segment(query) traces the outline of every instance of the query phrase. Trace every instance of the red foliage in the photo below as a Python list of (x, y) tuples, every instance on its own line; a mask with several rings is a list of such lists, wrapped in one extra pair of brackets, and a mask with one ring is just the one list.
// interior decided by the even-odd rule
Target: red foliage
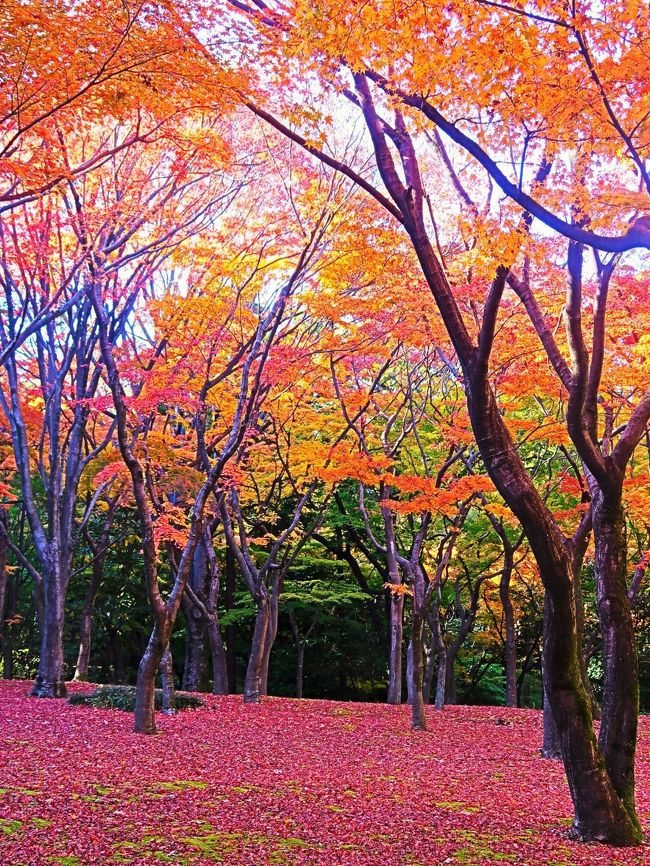
[[(572, 809), (561, 766), (539, 758), (541, 715), (535, 711), (456, 706), (428, 714), (429, 732), (410, 732), (408, 707), (269, 699), (259, 706), (244, 706), (240, 697), (208, 698), (206, 708), (159, 719), (160, 735), (150, 738), (130, 733), (131, 718), (120, 711), (73, 707), (61, 701), (28, 698), (26, 682), (0, 684), (0, 863), (15, 866), (107, 866), (120, 863), (141, 866), (165, 863), (258, 866), (265, 864), (308, 864), (312, 866), (417, 866), (508, 863), (606, 866), (650, 863), (650, 847), (620, 850), (571, 842), (565, 836)], [(638, 805), (646, 829), (650, 821), (650, 722), (641, 719)]]

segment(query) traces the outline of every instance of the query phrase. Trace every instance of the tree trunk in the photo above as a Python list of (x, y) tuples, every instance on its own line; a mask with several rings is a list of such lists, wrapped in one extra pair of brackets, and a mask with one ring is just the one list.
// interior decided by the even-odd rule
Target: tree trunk
[[(389, 653), (389, 670), (387, 694), (387, 704), (402, 704), (402, 677), (403, 631), (404, 596), (399, 592), (390, 592), (389, 603), (390, 638)], [(384, 528), (386, 565), (389, 584), (398, 586), (403, 582), (398, 563), (395, 523), (395, 515), (387, 506), (379, 505)], [(388, 497), (391, 489), (382, 481), (379, 490), (380, 501)]]
[[(201, 691), (206, 671), (206, 620), (204, 614), (190, 599), (188, 593), (184, 593), (181, 604), (187, 628), (185, 647), (185, 656), (183, 669), (182, 688), (186, 691)], [(188, 584), (198, 599), (205, 605), (207, 601), (207, 587), (209, 570), (208, 557), (204, 539), (200, 540), (194, 553)]]
[(303, 695), (304, 664), (305, 648), (305, 641), (300, 640), (297, 644), (296, 675), (296, 698), (302, 699)]
[[(13, 621), (17, 613), (18, 595), (18, 585), (16, 572), (7, 570), (6, 577), (3, 620), (1, 624), (3, 638), (2, 643), (3, 679), (13, 679), (14, 673), (14, 655), (15, 631), (17, 623), (13, 622), (11, 626), (7, 625), (8, 621)], [(32, 594), (39, 627), (42, 630), (43, 608), (41, 594), (41, 584), (35, 582), (32, 588)], [(21, 509), (18, 537), (18, 547), (23, 550), (26, 519), (24, 505)]]
[(176, 714), (175, 697), (175, 691), (173, 665), (173, 660), (170, 646), (168, 643), (162, 656), (159, 668), (161, 674), (162, 686), (162, 712), (169, 715)]
[(406, 659), (406, 673), (407, 695), (407, 703), (412, 706), (413, 700), (413, 641), (411, 637), (407, 646)]
[(88, 588), (80, 621), (80, 637), (78, 657), (74, 677), (74, 681), (87, 681), (90, 662), (93, 612), (100, 585), (103, 578), (104, 556), (94, 558), (91, 581)]
[(184, 668), (183, 687), (191, 692), (200, 690), (205, 674), (205, 661), (206, 637), (210, 651), (213, 681), (213, 693), (219, 695), (228, 694), (228, 681), (227, 660), (218, 619), (218, 603), (220, 588), (220, 574), (212, 544), (211, 530), (205, 526), (202, 538), (195, 551), (189, 586), (191, 593), (186, 592), (183, 599), (183, 607), (188, 628), (188, 639), (186, 643), (186, 656)]
[(593, 730), (590, 701), (583, 684), (575, 638), (575, 616), (572, 586), (567, 579), (564, 599), (553, 599), (550, 605), (559, 602), (573, 613), (574, 629), (568, 630), (556, 610), (549, 619), (544, 650), (544, 685), (558, 730), (563, 761), (575, 808), (573, 831), (578, 838), (620, 845), (638, 844), (638, 831), (613, 787), (600, 753)]
[(505, 636), (504, 641), (505, 681), (505, 707), (517, 707), (517, 656), (514, 612), (510, 592), (510, 585), (512, 573), (512, 553), (506, 548), (504, 552), (504, 562), (499, 589), (500, 599), (503, 611)]
[(389, 676), (387, 696), (387, 704), (402, 704), (402, 659), (403, 637), (403, 617), (404, 599), (403, 595), (396, 593), (391, 593), (390, 604), (390, 643), (389, 666)]
[(5, 594), (4, 621), (2, 624), (2, 652), (3, 674), (3, 679), (13, 679), (14, 669), (13, 651), (14, 645), (14, 625), (7, 625), (8, 621), (12, 620), (16, 613), (17, 596), (16, 587), (16, 579), (14, 575), (9, 573), (7, 579)]
[(424, 676), (423, 661), (423, 631), (424, 617), (421, 611), (412, 610), (412, 636), (411, 640), (412, 654), (412, 683), (411, 688), (412, 730), (427, 730), (423, 698), (423, 680)]
[(102, 531), (98, 543), (94, 543), (88, 532), (84, 532), (93, 556), (91, 580), (89, 584), (82, 613), (80, 625), (80, 645), (74, 679), (78, 681), (87, 681), (91, 647), (92, 623), (92, 616), (97, 596), (103, 578), (104, 566), (110, 540), (110, 535), (119, 500), (119, 494), (110, 501), (102, 527)]
[(429, 622), (432, 632), (432, 653), (435, 651), (437, 658), (436, 683), (435, 708), (440, 711), (445, 706), (447, 671), (447, 649), (442, 630), (440, 619), (440, 598), (436, 597), (431, 607)]
[(576, 603), (576, 617), (580, 664), (583, 681), (591, 702), (593, 719), (601, 719), (601, 709), (596, 696), (593, 685), (588, 675), (587, 664), (587, 660), (584, 650), (584, 633), (585, 629), (584, 600), (582, 588), (581, 574), (581, 570), (584, 554), (578, 558), (574, 564), (574, 592)]
[(222, 638), (218, 619), (215, 610), (208, 621), (207, 632), (212, 663), (213, 685), (213, 693), (216, 695), (225, 695), (229, 693), (228, 669), (226, 652)]
[(317, 615), (313, 618), (311, 623), (304, 636), (300, 632), (295, 616), (291, 608), (287, 606), (287, 612), (290, 625), (296, 646), (297, 651), (296, 666), (296, 698), (302, 698), (303, 694), (304, 660), (307, 641), (309, 637), (316, 625), (317, 619)]
[(43, 625), (41, 631), (40, 654), (38, 671), (35, 683), (31, 691), (31, 695), (37, 697), (62, 698), (67, 695), (64, 677), (63, 635), (65, 608), (65, 586), (60, 569), (60, 565), (55, 558), (44, 575), (44, 602)]
[[(236, 647), (237, 629), (235, 623), (231, 622), (227, 626), (225, 632), (225, 643), (228, 684), (228, 694), (235, 694), (237, 689), (237, 664)], [(226, 545), (225, 556), (225, 583), (224, 604), (226, 610), (230, 610), (234, 604), (234, 596), (236, 585), (236, 573), (235, 560), (230, 548)]]
[(283, 585), (284, 575), (280, 573), (277, 569), (273, 570), (272, 588), (270, 600), (270, 613), (264, 643), (260, 674), (260, 696), (266, 696), (268, 693), (268, 677), (271, 652), (277, 635), (279, 612), (279, 600)]
[(139, 665), (136, 686), (136, 700), (134, 724), (134, 732), (145, 734), (156, 734), (154, 699), (156, 675), (160, 667), (163, 655), (169, 643), (169, 628), (166, 622), (157, 619), (146, 648)]
[(77, 661), (73, 680), (83, 682), (88, 681), (88, 672), (90, 661), (92, 622), (92, 615), (94, 598), (88, 603), (90, 595), (89, 589), (80, 619), (79, 640), (79, 648)]
[[(426, 650), (425, 655), (426, 659), (423, 689), (423, 700), (426, 706), (431, 702), (431, 696), (433, 680), (435, 672), (435, 660), (436, 656), (435, 649), (435, 642), (432, 631), (430, 643)], [(431, 630), (431, 611), (427, 612), (426, 620)]]
[(592, 507), (595, 547), (595, 566), (596, 592), (603, 645), (604, 682), (602, 716), (599, 738), (599, 743), (608, 773), (616, 792), (622, 801), (639, 839), (641, 833), (635, 810), (635, 759), (639, 706), (638, 662), (634, 630), (627, 590), (627, 545), (625, 517), (621, 502), (622, 494), (619, 490), (607, 497), (594, 486), (592, 493)]
[[(549, 759), (562, 759), (561, 745), (558, 728), (555, 721), (545, 685), (546, 679), (544, 672), (544, 656), (542, 652), (543, 707), (543, 740), (541, 752), (542, 757)], [(545, 594), (543, 631), (543, 641), (545, 646), (547, 638), (547, 626), (550, 618), (548, 599), (548, 595)]]
[(244, 703), (258, 703), (260, 699), (260, 682), (263, 666), (267, 631), (269, 627), (271, 614), (269, 594), (264, 587), (259, 599), (249, 660), (246, 673), (244, 687)]
[(594, 735), (590, 701), (584, 687), (580, 665), (571, 556), (564, 538), (531, 484), (524, 466), (500, 415), (495, 399), (484, 377), (476, 377), (468, 389), (468, 406), (473, 429), (487, 469), (498, 490), (521, 522), (538, 565), (548, 598), (546, 638), (544, 649), (544, 685), (558, 730), (564, 765), (575, 809), (574, 834), (580, 838), (622, 845), (638, 843), (639, 837), (638, 825), (619, 798), (606, 769)]
[(206, 628), (203, 616), (189, 600), (185, 594), (182, 603), (186, 626), (185, 657), (183, 667), (182, 690), (192, 692), (201, 691), (204, 684), (206, 663), (206, 648), (205, 644)]
[(446, 649), (445, 677), (444, 692), (444, 704), (452, 706), (457, 704), (457, 695), (455, 671), (455, 667), (457, 652), (456, 648), (453, 644)]
[(562, 755), (558, 730), (554, 720), (548, 697), (544, 689), (543, 698), (543, 742), (541, 750), (542, 757), (549, 759), (561, 759)]
[(472, 630), (478, 609), (479, 597), (479, 583), (477, 583), (472, 592), (471, 607), (467, 609), (459, 608), (460, 625), (458, 633), (446, 650), (446, 670), (445, 697), (446, 703), (454, 706), (457, 702), (457, 686), (455, 672), (455, 666), (458, 654), (465, 641)]
[(7, 566), (7, 558), (8, 548), (6, 535), (8, 531), (7, 520), (7, 512), (5, 508), (0, 505), (0, 610), (0, 640), (2, 644), (3, 651), (7, 641), (7, 631), (5, 611), (7, 607), (7, 592), (9, 573)]

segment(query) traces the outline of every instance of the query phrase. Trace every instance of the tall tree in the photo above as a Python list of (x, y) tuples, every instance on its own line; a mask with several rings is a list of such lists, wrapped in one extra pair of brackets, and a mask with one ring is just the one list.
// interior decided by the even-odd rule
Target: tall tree
[[(606, 115), (607, 132), (597, 134), (597, 151), (611, 156), (610, 127), (615, 129), (628, 158), (644, 181), (643, 129), (648, 117), (641, 112), (631, 133), (630, 100), (612, 101), (585, 35), (586, 27), (576, 13), (559, 19), (508, 9), (496, 16), (491, 8), (477, 9), (477, 25), (470, 24), (467, 4), (436, 4), (403, 10), (403, 19), (386, 5), (371, 29), (357, 10), (326, 3), (316, 11), (299, 3), (280, 11), (237, 4), (268, 38), (263, 47), (277, 56), (283, 49), (295, 74), (293, 47), (300, 44), (303, 63), (309, 51), (325, 88), (333, 81), (359, 110), (368, 131), (383, 189), (369, 190), (403, 226), (452, 342), (462, 372), (471, 423), (485, 466), (499, 492), (522, 524), (546, 586), (548, 622), (544, 651), (545, 686), (560, 736), (563, 758), (576, 812), (574, 833), (581, 838), (634, 845), (641, 836), (634, 806), (634, 760), (638, 707), (635, 651), (625, 581), (625, 546), (621, 501), (622, 475), (650, 416), (650, 393), (642, 395), (613, 449), (600, 442), (597, 427), (597, 402), (604, 355), (605, 307), (611, 264), (599, 267), (598, 308), (589, 357), (582, 326), (582, 243), (613, 253), (649, 244), (643, 217), (619, 237), (607, 237), (586, 229), (582, 204), (592, 189), (581, 162), (569, 193), (573, 224), (559, 217), (524, 190), (532, 178), (525, 172), (534, 151), (538, 159), (549, 160), (543, 148), (529, 148), (531, 133), (514, 143), (514, 125), (525, 128), (540, 111), (549, 120), (550, 140), (575, 142), (573, 122), (552, 102), (530, 104), (538, 94), (551, 92), (540, 80), (518, 82), (524, 65), (508, 50), (503, 75), (495, 75), (471, 40), (490, 32), (499, 46), (498, 26), (507, 14), (519, 36), (522, 55), (532, 28), (541, 51), (560, 51), (564, 62), (578, 58), (563, 94), (580, 100), (586, 77), (597, 93), (585, 113), (584, 125), (595, 130)], [(575, 540), (567, 539), (540, 496), (500, 412), (489, 376), (499, 312), (518, 244), (491, 249), (494, 275), (475, 323), (466, 321), (433, 239), (425, 174), (405, 116), (411, 110), (468, 149), (512, 199), (527, 210), (525, 221), (536, 216), (570, 238), (566, 316), (571, 369), (558, 352), (547, 325), (536, 318), (541, 338), (569, 398), (567, 430), (590, 475), (601, 620), (606, 642), (607, 684), (599, 742), (593, 732), (589, 699), (582, 680), (573, 575)], [(505, 121), (494, 136), (496, 148), (509, 145), (520, 153), (515, 183), (434, 104), (435, 96), (447, 106), (466, 103), (461, 115), (497, 107)], [(477, 75), (477, 87), (449, 94), (454, 57), (448, 63), (444, 49), (462, 37), (464, 49), (454, 55), (469, 65), (469, 79)], [(323, 161), (332, 161), (328, 152), (255, 105), (253, 110)], [(628, 77), (639, 88), (637, 49), (620, 40)], [(625, 176), (627, 213), (645, 198), (634, 193), (629, 170)], [(448, 38), (440, 40), (440, 51), (430, 51), (434, 18)], [(407, 54), (395, 57), (396, 26), (411, 48)], [(605, 37), (599, 17), (585, 17), (590, 29)], [(510, 84), (523, 98), (510, 110)], [(529, 303), (532, 320), (539, 306)], [(457, 80), (468, 81), (467, 67)], [(368, 181), (359, 176), (359, 183), (368, 190)], [(354, 175), (350, 164), (340, 170)], [(531, 287), (524, 278), (524, 294)]]

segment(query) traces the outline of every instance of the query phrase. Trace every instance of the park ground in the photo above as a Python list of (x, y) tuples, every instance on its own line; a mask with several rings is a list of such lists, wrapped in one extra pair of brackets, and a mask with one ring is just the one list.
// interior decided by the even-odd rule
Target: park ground
[[(170, 717), (158, 716), (159, 736), (145, 737), (131, 733), (132, 718), (123, 712), (68, 705), (65, 701), (29, 698), (27, 682), (1, 682), (0, 687), (0, 865), (9, 866), (160, 866), (164, 864), (243, 866), (433, 866), (440, 864), (544, 864), (550, 866), (606, 866), (650, 864), (650, 845), (624, 850), (575, 843), (567, 837), (572, 805), (560, 763), (540, 759), (541, 712), (490, 707), (448, 707), (442, 713), (428, 710), (428, 732), (410, 732), (408, 707), (268, 698), (259, 706), (244, 706), (240, 697), (206, 697), (206, 707)], [(650, 835), (650, 718), (642, 718), (638, 765), (638, 807), (643, 826)]]

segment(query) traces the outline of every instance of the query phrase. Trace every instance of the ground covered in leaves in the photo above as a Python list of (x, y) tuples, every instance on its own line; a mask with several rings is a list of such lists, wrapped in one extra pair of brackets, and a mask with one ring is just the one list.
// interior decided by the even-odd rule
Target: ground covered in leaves
[[(244, 706), (240, 697), (208, 698), (205, 707), (172, 717), (159, 716), (160, 736), (144, 737), (131, 733), (131, 719), (119, 710), (105, 710), (27, 697), (27, 682), (0, 683), (0, 863), (15, 866), (99, 866), (159, 864), (246, 866), (433, 866), (439, 864), (544, 864), (548, 866), (650, 864), (650, 846), (620, 851), (568, 841), (571, 806), (560, 764), (540, 759), (541, 714), (533, 711), (461, 706), (428, 712), (429, 732), (411, 733), (407, 707), (270, 699), (258, 706)], [(642, 719), (638, 767), (638, 805), (645, 829), (650, 832), (650, 718)]]

